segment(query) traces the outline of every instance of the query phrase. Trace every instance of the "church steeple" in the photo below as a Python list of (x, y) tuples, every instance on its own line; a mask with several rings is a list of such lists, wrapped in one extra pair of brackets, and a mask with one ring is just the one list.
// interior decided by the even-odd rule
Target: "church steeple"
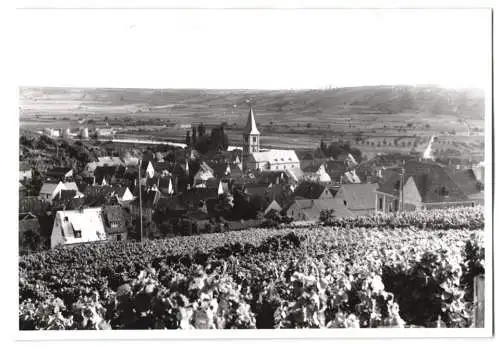
[(254, 135), (260, 135), (260, 133), (257, 128), (256, 124), (253, 110), (251, 106), (250, 107), (250, 108), (248, 116), (247, 123), (244, 130), (244, 136), (245, 134)]
[(243, 157), (246, 158), (250, 154), (255, 153), (260, 151), (260, 133), (257, 128), (254, 113), (251, 105), (248, 116), (247, 123), (243, 131)]

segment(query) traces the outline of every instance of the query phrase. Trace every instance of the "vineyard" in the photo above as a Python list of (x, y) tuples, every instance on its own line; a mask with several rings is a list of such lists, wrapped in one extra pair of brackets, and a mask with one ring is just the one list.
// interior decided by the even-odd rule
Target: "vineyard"
[(21, 330), (102, 329), (185, 329), (304, 328), (427, 327), (468, 327), (472, 326), (474, 277), (484, 273), (484, 249), (483, 242), (484, 214), (481, 207), (408, 213), (391, 216), (330, 220), (321, 226), (272, 229), (252, 229), (244, 231), (183, 237), (139, 243), (118, 242), (79, 246), (19, 257), (19, 325)]

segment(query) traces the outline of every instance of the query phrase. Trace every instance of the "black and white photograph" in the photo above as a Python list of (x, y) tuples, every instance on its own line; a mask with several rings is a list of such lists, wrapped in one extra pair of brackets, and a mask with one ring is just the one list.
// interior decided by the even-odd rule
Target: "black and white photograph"
[(18, 338), (96, 338), (93, 333), (105, 333), (106, 338), (130, 338), (139, 332), (143, 338), (179, 338), (199, 333), (221, 337), (258, 336), (362, 337), (375, 335), (419, 337), (417, 330), (432, 336), (491, 336), (493, 323), (493, 221), (492, 10), (487, 8), (281, 8), (232, 8), (107, 9), (103, 8), (21, 8), (17, 11), (17, 107), (16, 130), (9, 131), (17, 150), (18, 175), (5, 186), (18, 190), (18, 242), (13, 239), (9, 249), (17, 249)]

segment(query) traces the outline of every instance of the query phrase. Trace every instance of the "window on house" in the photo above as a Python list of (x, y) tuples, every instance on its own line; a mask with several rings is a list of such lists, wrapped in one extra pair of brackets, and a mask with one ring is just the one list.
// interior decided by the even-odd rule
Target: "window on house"
[(252, 140), (255, 144), (257, 142), (257, 138), (258, 137), (254, 136), (253, 135)]
[(116, 237), (116, 241), (121, 241), (122, 239), (122, 238), (121, 234), (117, 234)]
[(379, 198), (379, 210), (383, 210), (383, 198)]
[(82, 235), (80, 230), (75, 230), (74, 233), (75, 238), (81, 238), (82, 236)]
[(64, 221), (67, 222), (68, 222), (68, 217), (64, 217)]
[(346, 207), (347, 205), (347, 201), (345, 199), (343, 202)]

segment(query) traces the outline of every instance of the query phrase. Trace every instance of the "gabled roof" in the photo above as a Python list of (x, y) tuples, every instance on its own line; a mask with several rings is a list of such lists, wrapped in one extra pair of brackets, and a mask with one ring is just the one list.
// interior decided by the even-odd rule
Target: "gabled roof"
[(301, 182), (295, 190), (294, 193), (295, 197), (299, 197), (307, 199), (318, 199), (323, 193), (326, 189), (326, 186), (316, 182)]
[(342, 217), (354, 216), (354, 214), (341, 203), (335, 199), (314, 200), (312, 199), (296, 199), (294, 202), (297, 208), (301, 209), (305, 215), (309, 218), (319, 217), (322, 210), (328, 210), (333, 209), (335, 212), (335, 216)]
[(286, 169), (287, 174), (289, 174), (289, 178), (290, 177), (295, 181), (297, 182), (301, 180), (304, 176), (303, 170), (298, 167), (296, 168)]
[(245, 193), (250, 196), (262, 196), (260, 197), (266, 196), (270, 189), (270, 187), (268, 184), (254, 183), (249, 183), (245, 185), (244, 190)]
[(245, 134), (256, 135), (260, 135), (260, 133), (258, 130), (256, 125), (254, 113), (252, 107), (250, 107), (246, 125), (244, 128), (243, 133)]
[(123, 197), (127, 190), (129, 190), (128, 187), (119, 187), (115, 189), (115, 195), (117, 195), (119, 197)]
[(79, 189), (76, 183), (74, 182), (65, 182), (64, 185), (65, 189), (68, 190), (73, 190), (77, 192), (79, 192)]
[[(450, 173), (445, 167), (433, 162), (410, 161), (405, 164), (405, 185), (409, 177), (413, 177), (416, 186), (424, 203), (447, 202), (454, 202), (467, 201), (468, 197), (455, 181), (452, 178)], [(383, 173), (384, 178), (379, 191), (393, 195), (399, 194), (399, 185), (401, 168), (395, 168), (393, 169), (388, 169)]]
[(54, 167), (50, 169), (49, 168), (46, 172), (46, 175), (50, 177), (63, 177), (69, 172), (73, 169), (69, 167)]
[(260, 183), (271, 184), (269, 183), (276, 184), (280, 183), (284, 180), (288, 180), (288, 175), (285, 170), (282, 170), (278, 171), (263, 171), (257, 175), (257, 181)]
[[(106, 240), (106, 234), (101, 216), (102, 208), (89, 208), (80, 210), (62, 211), (58, 211), (55, 218), (58, 219), (61, 224), (63, 235), (66, 244), (99, 241)], [(81, 237), (75, 237), (75, 231), (80, 231)]]
[(462, 190), (466, 195), (473, 195), (481, 192), (478, 185), (481, 183), (477, 179), (473, 169), (469, 169), (464, 171), (457, 171), (452, 174), (452, 178), (455, 182)]
[(287, 163), (300, 163), (295, 151), (293, 150), (275, 149), (270, 150), (266, 151), (252, 153), (250, 154), (253, 158), (255, 162), (262, 163), (268, 163), (272, 165)]
[(347, 203), (347, 207), (352, 210), (371, 209), (375, 208), (376, 195), (376, 191), (378, 188), (378, 184), (367, 183), (369, 184), (345, 184), (341, 185), (337, 193), (336, 197), (342, 193), (343, 198)]
[(56, 182), (44, 182), (42, 186), (40, 192), (40, 194), (53, 194), (59, 184), (62, 184), (62, 182), (54, 183)]

